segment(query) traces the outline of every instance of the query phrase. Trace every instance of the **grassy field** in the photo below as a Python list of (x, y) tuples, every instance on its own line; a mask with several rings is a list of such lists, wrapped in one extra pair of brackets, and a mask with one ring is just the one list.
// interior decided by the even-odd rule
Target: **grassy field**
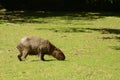
[[(42, 12), (38, 12), (34, 13), (30, 12), (0, 12), (0, 80), (120, 80), (120, 15), (116, 13), (110, 13), (76, 12), (72, 13), (62, 12), (47, 12), (49, 13)], [(23, 62), (18, 61), (17, 56), (18, 52), (16, 48), (16, 44), (21, 38), (25, 36), (30, 36), (28, 35), (37, 36), (38, 36), (49, 40), (59, 48), (63, 51), (66, 56), (66, 60), (64, 61), (59, 61), (50, 56), (45, 55), (45, 59), (49, 61), (42, 62), (44, 61), (39, 61), (39, 57), (35, 56), (28, 56), (26, 61), (21, 61)]]

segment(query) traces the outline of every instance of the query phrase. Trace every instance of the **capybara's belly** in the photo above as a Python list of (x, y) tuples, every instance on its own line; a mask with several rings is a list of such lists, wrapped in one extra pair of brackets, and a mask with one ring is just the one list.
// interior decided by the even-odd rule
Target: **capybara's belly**
[(30, 50), (28, 54), (31, 55), (38, 55), (38, 53), (37, 49), (32, 49), (34, 50)]

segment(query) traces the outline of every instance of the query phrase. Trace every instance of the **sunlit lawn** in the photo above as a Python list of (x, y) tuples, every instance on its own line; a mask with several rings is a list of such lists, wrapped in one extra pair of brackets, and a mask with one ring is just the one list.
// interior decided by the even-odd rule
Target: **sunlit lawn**
[[(114, 13), (103, 13), (81, 12), (69, 13), (63, 12), (59, 12), (46, 13), (42, 12), (30, 13), (20, 13), (18, 12), (13, 14), (11, 13), (4, 13), (4, 12), (0, 14), (0, 80), (120, 80), (120, 26), (120, 15), (118, 15)], [(26, 36), (30, 36), (28, 35), (37, 36), (38, 36), (49, 40), (59, 48), (63, 51), (66, 56), (66, 60), (64, 61), (59, 61), (54, 58), (50, 56), (45, 56), (45, 59), (49, 61), (42, 62), (44, 61), (39, 61), (39, 57), (37, 56), (28, 56), (26, 61), (20, 62), (17, 58), (18, 50), (17, 52), (16, 46), (17, 42), (23, 37)]]

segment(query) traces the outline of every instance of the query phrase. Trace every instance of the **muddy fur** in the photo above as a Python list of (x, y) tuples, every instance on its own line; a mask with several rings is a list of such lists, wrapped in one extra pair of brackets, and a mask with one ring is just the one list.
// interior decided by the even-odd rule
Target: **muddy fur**
[(49, 40), (45, 40), (41, 38), (31, 36), (27, 36), (27, 37), (22, 38), (18, 44), (17, 43), (17, 48), (19, 52), (18, 56), (17, 56), (20, 61), (22, 61), (22, 58), (25, 58), (29, 55), (36, 55), (40, 56), (40, 58), (43, 62), (45, 60), (44, 57), (45, 54), (50, 55), (59, 60), (64, 60), (65, 58), (65, 56), (63, 52), (59, 49), (54, 46)]

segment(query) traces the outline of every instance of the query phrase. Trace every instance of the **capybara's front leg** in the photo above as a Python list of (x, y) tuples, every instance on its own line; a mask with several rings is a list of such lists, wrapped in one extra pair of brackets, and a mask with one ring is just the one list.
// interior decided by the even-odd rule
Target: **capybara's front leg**
[(45, 61), (44, 56), (44, 54), (43, 53), (39, 53), (40, 56), (40, 60)]

